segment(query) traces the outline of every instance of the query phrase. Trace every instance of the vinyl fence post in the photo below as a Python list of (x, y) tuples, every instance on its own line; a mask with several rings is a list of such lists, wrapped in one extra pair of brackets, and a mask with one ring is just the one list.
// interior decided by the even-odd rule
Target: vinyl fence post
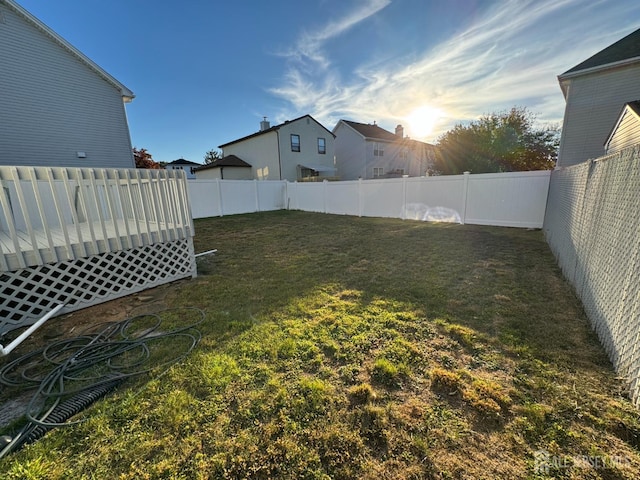
[(260, 212), (260, 206), (259, 191), (258, 180), (254, 179), (254, 186), (255, 204), (256, 212)]
[(463, 183), (463, 187), (462, 210), (461, 220), (462, 224), (466, 224), (466, 215), (467, 205), (468, 189), (470, 174), (469, 170), (462, 173), (464, 177)]
[(326, 215), (327, 211), (327, 190), (328, 180), (324, 179), (326, 180), (323, 180), (323, 211)]
[(402, 196), (403, 194), (402, 203), (402, 209), (401, 218), (402, 220), (406, 220), (406, 210), (407, 188), (407, 179), (406, 177), (402, 177)]
[(358, 216), (362, 218), (363, 210), (363, 190), (362, 192), (363, 179), (360, 177), (358, 180), (357, 188), (358, 190)]
[(221, 188), (221, 180), (218, 178), (215, 179), (216, 185), (217, 193), (219, 205), (219, 216), (222, 217), (223, 215), (223, 198)]
[(288, 210), (290, 209), (289, 186), (289, 181), (287, 180), (283, 180), (283, 186), (284, 184), (283, 192), (285, 209)]

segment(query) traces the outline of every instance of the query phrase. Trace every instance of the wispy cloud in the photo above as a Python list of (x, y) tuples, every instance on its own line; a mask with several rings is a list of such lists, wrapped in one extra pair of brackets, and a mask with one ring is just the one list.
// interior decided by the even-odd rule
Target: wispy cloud
[(483, 11), (457, 34), (403, 64), (374, 61), (376, 51), (356, 64), (345, 82), (334, 69), (327, 68), (331, 63), (331, 56), (326, 47), (326, 41), (343, 33), (383, 9), (389, 2), (380, 0), (367, 3), (364, 7), (314, 32), (304, 34), (290, 53), (290, 58), (305, 59), (306, 65), (290, 62), (281, 86), (270, 91), (290, 104), (281, 114), (288, 117), (308, 112), (330, 127), (340, 118), (392, 124), (404, 120), (414, 108), (426, 104), (444, 113), (429, 140), (433, 140), (456, 123), (473, 119), (484, 113), (507, 109), (514, 105), (525, 106), (538, 115), (541, 121), (558, 122), (562, 119), (564, 104), (556, 76), (636, 28), (629, 19), (638, 17), (640, 7), (631, 2), (611, 8), (607, 2), (574, 0), (520, 0), (498, 1)]
[(332, 21), (319, 29), (303, 32), (294, 47), (281, 53), (282, 56), (286, 57), (290, 60), (294, 60), (301, 63), (312, 62), (314, 67), (325, 69), (330, 65), (330, 61), (324, 50), (324, 46), (325, 42), (341, 35), (349, 30), (356, 25), (380, 11), (390, 4), (392, 0), (366, 0), (356, 8), (340, 18)]

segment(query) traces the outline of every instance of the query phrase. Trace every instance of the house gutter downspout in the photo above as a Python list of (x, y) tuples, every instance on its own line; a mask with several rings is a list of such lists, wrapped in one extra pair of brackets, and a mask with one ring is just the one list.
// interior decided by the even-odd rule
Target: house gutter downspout
[(280, 148), (279, 135), (279, 130), (276, 129), (275, 132), (276, 132), (277, 140), (278, 153), (279, 173), (279, 179), (282, 180), (283, 180), (282, 175), (281, 156)]
[(363, 168), (362, 177), (360, 178), (367, 179), (367, 158), (368, 146), (365, 138), (365, 146), (363, 160)]
[(58, 304), (54, 309), (49, 312), (25, 331), (8, 345), (5, 347), (0, 345), (0, 356), (6, 356), (19, 345), (36, 330), (53, 316), (61, 309), (67, 304)]

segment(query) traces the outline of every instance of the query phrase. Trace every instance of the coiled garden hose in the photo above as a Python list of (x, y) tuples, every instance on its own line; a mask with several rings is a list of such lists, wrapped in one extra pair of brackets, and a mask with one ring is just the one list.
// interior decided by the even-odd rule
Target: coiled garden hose
[(34, 442), (54, 427), (72, 424), (69, 420), (101, 397), (112, 391), (129, 378), (168, 367), (186, 357), (198, 344), (202, 334), (195, 328), (204, 320), (205, 314), (201, 309), (186, 307), (140, 315), (117, 322), (107, 323), (91, 328), (98, 333), (86, 333), (70, 339), (59, 341), (14, 359), (0, 368), (0, 383), (10, 387), (25, 388), (37, 388), (26, 409), (27, 422), (18, 433), (12, 436), (4, 435), (0, 438), (0, 459), (27, 443)]

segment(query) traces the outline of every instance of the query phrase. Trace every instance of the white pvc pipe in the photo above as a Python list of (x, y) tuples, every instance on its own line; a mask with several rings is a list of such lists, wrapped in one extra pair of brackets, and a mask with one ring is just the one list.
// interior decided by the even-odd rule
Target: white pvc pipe
[(214, 250), (211, 250), (199, 253), (194, 255), (195, 258), (206, 255), (210, 254), (217, 253), (217, 249), (212, 249)]
[(15, 339), (6, 347), (0, 346), (0, 356), (6, 356), (36, 330), (53, 316), (61, 309), (66, 305), (64, 304), (59, 304), (52, 310), (31, 326)]

